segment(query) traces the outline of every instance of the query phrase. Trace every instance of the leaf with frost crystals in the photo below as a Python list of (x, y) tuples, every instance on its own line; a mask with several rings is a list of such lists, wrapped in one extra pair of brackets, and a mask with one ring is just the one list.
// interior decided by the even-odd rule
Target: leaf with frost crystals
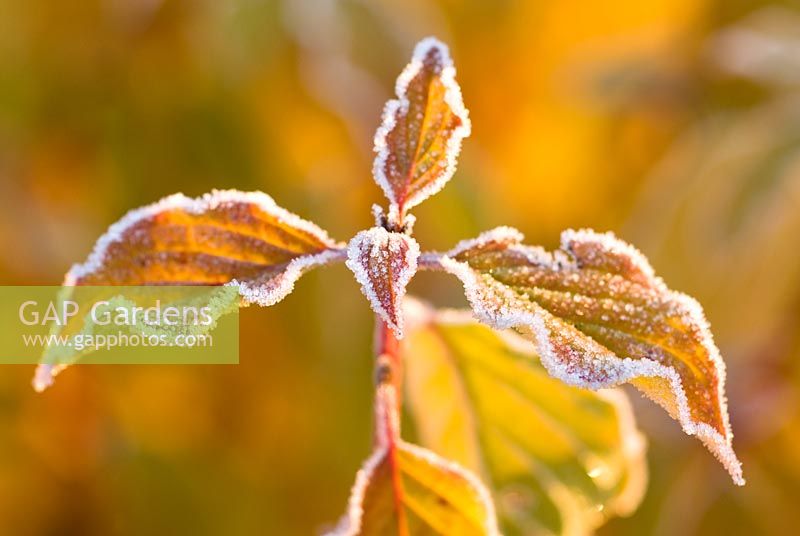
[(359, 233), (349, 242), (347, 266), (353, 272), (372, 308), (395, 332), (398, 337), (402, 337), (403, 321), (401, 306), (406, 290), (406, 286), (417, 270), (417, 260), (420, 253), (418, 244), (413, 238), (402, 233), (388, 231), (380, 226)]
[(643, 496), (646, 480), (643, 438), (636, 428), (629, 403), (622, 390), (612, 389), (595, 392), (570, 386), (549, 376), (526, 340), (511, 332), (498, 332), (475, 321), (469, 311), (434, 311), (420, 302), (406, 298), (407, 334), (400, 347), (405, 368), (408, 402), (421, 444), (481, 475), (492, 494), (503, 533), (509, 536), (520, 534), (588, 534), (611, 516), (632, 513)]
[(376, 410), (377, 441), (372, 454), (357, 473), (346, 514), (329, 536), (383, 536), (388, 534), (409, 535), (428, 535), (455, 534), (463, 536), (497, 536), (498, 532), (493, 504), (487, 490), (474, 475), (459, 465), (443, 458), (430, 451), (404, 441), (399, 436), (399, 427), (394, 388), (388, 384), (377, 387)]
[(390, 214), (400, 215), (439, 191), (453, 175), (462, 140), (470, 134), (470, 123), (455, 76), (455, 70), (446, 45), (433, 38), (426, 38), (417, 44), (411, 61), (397, 79), (396, 88), (397, 99), (388, 101), (383, 112), (382, 121), (374, 140), (376, 156), (373, 167), (373, 176), (391, 203)]
[(309, 266), (327, 262), (341, 247), (317, 226), (283, 209), (263, 192), (215, 191), (193, 200), (177, 193), (151, 205), (131, 211), (111, 227), (97, 242), (92, 253), (84, 264), (75, 265), (66, 276), (64, 285), (166, 285), (191, 284), (216, 285), (229, 283), (238, 285), (245, 300), (263, 305), (272, 305), (284, 297), (302, 271)]
[(535, 343), (544, 365), (552, 375), (570, 384), (595, 389), (630, 382), (678, 420), (686, 434), (697, 435), (725, 467), (738, 485), (744, 484), (740, 463), (734, 452), (724, 391), (725, 367), (700, 306), (694, 299), (668, 289), (640, 252), (608, 233), (602, 234), (587, 230), (562, 232), (561, 249), (551, 254), (540, 248), (522, 245), (520, 232), (507, 228), (498, 228), (475, 239), (462, 242), (444, 256), (424, 255), (423, 265), (441, 268), (461, 278), (468, 299), (478, 319), (496, 328), (514, 328)]
[[(274, 305), (290, 293), (299, 277), (310, 268), (343, 259), (343, 246), (330, 239), (324, 230), (276, 205), (272, 198), (262, 192), (214, 191), (194, 200), (178, 193), (148, 206), (133, 210), (113, 225), (98, 241), (86, 262), (72, 267), (65, 277), (64, 286), (224, 285), (236, 286), (244, 304)], [(41, 364), (34, 379), (34, 388), (42, 390), (51, 384), (54, 376), (64, 365), (50, 362)]]

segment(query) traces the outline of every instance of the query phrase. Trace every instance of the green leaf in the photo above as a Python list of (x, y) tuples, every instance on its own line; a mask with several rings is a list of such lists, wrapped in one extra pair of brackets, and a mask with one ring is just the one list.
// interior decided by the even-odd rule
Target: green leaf
[(549, 376), (528, 343), (513, 333), (495, 331), (474, 321), (468, 311), (435, 312), (420, 303), (407, 300), (408, 333), (400, 346), (406, 369), (407, 399), (422, 445), (480, 474), (493, 495), (503, 534), (586, 534), (612, 516), (629, 514), (639, 504), (646, 482), (644, 442), (634, 423), (626, 396), (619, 390), (588, 391), (567, 385)]
[[(59, 310), (63, 310), (63, 303), (67, 300), (79, 305), (79, 309), (84, 310), (92, 306), (93, 310), (73, 317), (64, 323), (55, 322), (51, 325), (49, 335), (53, 337), (92, 340), (102, 337), (106, 340), (116, 339), (121, 335), (147, 338), (156, 337), (174, 343), (177, 337), (202, 336), (216, 329), (218, 321), (224, 316), (238, 310), (242, 301), (238, 289), (231, 286), (178, 286), (160, 287), (156, 290), (145, 286), (90, 286), (75, 287), (61, 287), (56, 298)], [(35, 390), (40, 392), (51, 385), (56, 375), (66, 368), (98, 350), (96, 345), (54, 344), (45, 347), (32, 383)], [(164, 308), (204, 310), (210, 321), (203, 323), (148, 323), (147, 309), (160, 306)], [(123, 325), (107, 321), (100, 324), (94, 319), (114, 316), (119, 309), (129, 312), (131, 321)], [(153, 355), (160, 355), (156, 349)]]

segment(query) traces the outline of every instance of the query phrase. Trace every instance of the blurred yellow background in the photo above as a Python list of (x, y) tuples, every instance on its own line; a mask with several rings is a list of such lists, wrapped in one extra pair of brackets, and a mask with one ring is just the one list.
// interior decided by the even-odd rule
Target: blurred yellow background
[[(639, 424), (649, 438), (650, 487), (634, 516), (612, 520), (599, 531), (604, 535), (789, 534), (800, 528), (800, 254), (800, 5), (753, 0), (555, 1), (355, 0), (213, 1), (119, 0), (60, 2), (0, 0), (0, 274), (3, 284), (58, 284), (71, 263), (84, 260), (96, 238), (125, 211), (177, 191), (196, 196), (214, 188), (261, 189), (286, 208), (314, 221), (343, 241), (371, 223), (369, 204), (383, 201), (370, 176), (373, 133), (395, 80), (419, 38), (432, 34), (450, 43), (474, 131), (464, 145), (458, 173), (444, 191), (418, 208), (417, 238), (425, 249), (442, 249), (500, 223), (518, 227), (531, 242), (553, 248), (563, 227), (609, 228), (642, 249), (671, 287), (693, 294), (703, 303), (728, 366), (728, 394), (736, 448), (744, 464), (747, 487), (737, 489), (709, 453), (662, 412), (631, 391)], [(315, 534), (342, 514), (355, 471), (370, 450), (371, 314), (351, 275), (341, 266), (305, 276), (292, 296), (274, 308), (242, 310), (240, 366), (75, 367), (42, 396), (30, 389), (31, 367), (5, 367), (0, 375), (0, 535)], [(457, 282), (422, 273), (411, 290), (439, 304), (464, 305)]]

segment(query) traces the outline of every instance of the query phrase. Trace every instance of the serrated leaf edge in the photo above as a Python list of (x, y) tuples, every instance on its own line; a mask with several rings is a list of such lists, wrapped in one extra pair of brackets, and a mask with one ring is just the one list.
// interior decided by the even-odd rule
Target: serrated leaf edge
[(271, 306), (281, 301), (293, 291), (295, 284), (303, 274), (312, 268), (344, 260), (345, 250), (327, 250), (317, 254), (300, 256), (292, 259), (281, 273), (273, 277), (270, 281), (278, 280), (277, 286), (267, 289), (258, 280), (248, 281), (239, 281), (234, 279), (224, 285), (237, 288), (243, 300), (243, 305), (256, 304), (262, 306)]
[[(232, 190), (214, 190), (196, 198), (190, 198), (181, 193), (172, 194), (154, 203), (131, 210), (115, 223), (96, 241), (92, 251), (85, 262), (74, 264), (64, 277), (63, 287), (75, 286), (79, 279), (102, 268), (109, 247), (121, 240), (125, 232), (139, 222), (165, 211), (180, 209), (192, 214), (201, 214), (227, 203), (243, 203), (252, 204), (284, 223), (313, 235), (330, 249), (311, 255), (302, 255), (289, 262), (284, 271), (272, 279), (280, 278), (279, 285), (267, 292), (255, 282), (232, 280), (225, 285), (237, 287), (245, 306), (253, 303), (265, 306), (274, 305), (291, 293), (297, 280), (311, 268), (344, 259), (344, 244), (334, 240), (320, 227), (279, 206), (268, 194), (258, 191), (245, 192)], [(42, 392), (53, 384), (56, 376), (69, 366), (64, 364), (39, 363), (32, 379), (32, 386), (36, 392)]]
[(381, 124), (376, 131), (373, 142), (376, 155), (373, 165), (373, 176), (390, 202), (390, 214), (397, 216), (401, 209), (384, 169), (391, 150), (386, 141), (388, 135), (396, 125), (396, 113), (401, 110), (408, 111), (409, 101), (406, 93), (408, 84), (422, 69), (424, 59), (430, 50), (435, 48), (439, 50), (442, 58), (443, 68), (441, 75), (442, 82), (445, 87), (445, 101), (455, 115), (459, 117), (462, 124), (453, 130), (446, 147), (447, 161), (445, 169), (438, 178), (420, 190), (411, 198), (405, 200), (401, 210), (407, 210), (419, 204), (442, 189), (454, 174), (463, 139), (471, 134), (471, 126), (468, 111), (464, 105), (460, 87), (455, 79), (456, 71), (447, 45), (433, 37), (427, 37), (417, 43), (412, 58), (396, 80), (395, 91), (397, 98), (387, 101), (382, 113)]
[(165, 211), (179, 209), (192, 214), (200, 214), (226, 203), (248, 203), (253, 204), (268, 214), (274, 216), (280, 221), (315, 236), (328, 247), (334, 249), (344, 245), (331, 239), (325, 231), (315, 224), (298, 216), (276, 204), (272, 197), (261, 191), (244, 192), (236, 190), (213, 190), (197, 198), (190, 198), (181, 193), (170, 195), (154, 203), (131, 210), (111, 226), (96, 242), (92, 251), (84, 263), (73, 265), (66, 275), (63, 286), (74, 286), (79, 279), (102, 268), (108, 248), (121, 240), (125, 231), (141, 221)]
[[(732, 437), (724, 388), (726, 375), (724, 362), (713, 340), (709, 325), (698, 302), (685, 294), (670, 290), (655, 275), (653, 282), (671, 298), (682, 305), (698, 327), (703, 345), (708, 352), (718, 376), (717, 396), (726, 437), (707, 424), (692, 419), (687, 395), (680, 378), (675, 370), (652, 360), (611, 357), (615, 361), (608, 364), (609, 377), (607, 381), (587, 382), (576, 373), (568, 370), (559, 363), (549, 341), (550, 332), (543, 317), (550, 314), (539, 306), (534, 314), (521, 305), (513, 306), (520, 301), (511, 291), (501, 284), (493, 285), (492, 291), (501, 295), (506, 306), (494, 309), (486, 307), (488, 302), (481, 294), (487, 282), (465, 262), (460, 262), (450, 257), (469, 248), (467, 244), (480, 245), (498, 236), (511, 238), (513, 229), (505, 227), (489, 231), (470, 241), (463, 241), (448, 253), (440, 256), (438, 260), (441, 268), (461, 279), (467, 298), (477, 319), (497, 329), (516, 328), (531, 329), (543, 364), (551, 375), (569, 384), (595, 390), (619, 385), (638, 377), (662, 378), (668, 381), (677, 406), (676, 418), (687, 435), (696, 435), (725, 467), (737, 485), (745, 485), (741, 465), (732, 448)], [(597, 240), (610, 250), (628, 254), (643, 272), (653, 275), (653, 270), (643, 254), (611, 233), (598, 233), (589, 229), (563, 231), (561, 238), (562, 248), (572, 240)], [(564, 263), (575, 264), (563, 250), (551, 254), (540, 248), (513, 244), (512, 250), (534, 256), (537, 263), (550, 263), (554, 269), (564, 268)]]
[[(383, 321), (392, 328), (398, 338), (403, 338), (403, 325), (402, 302), (406, 292), (406, 288), (412, 277), (416, 274), (420, 249), (416, 240), (409, 236), (401, 233), (394, 233), (380, 227), (375, 227), (358, 233), (348, 243), (346, 266), (352, 271), (361, 287), (362, 292), (368, 300), (373, 311), (379, 315)], [(405, 241), (407, 248), (404, 260), (407, 268), (397, 275), (396, 281), (389, 283), (395, 294), (395, 302), (397, 306), (396, 322), (392, 319), (392, 315), (383, 306), (375, 291), (368, 270), (359, 262), (363, 246), (378, 247), (385, 241), (387, 245), (392, 238), (398, 238)]]

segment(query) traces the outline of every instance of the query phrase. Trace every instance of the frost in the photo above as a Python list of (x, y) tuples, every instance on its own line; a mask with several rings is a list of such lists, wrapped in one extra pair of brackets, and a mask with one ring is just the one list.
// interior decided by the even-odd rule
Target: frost
[(488, 246), (497, 246), (506, 247), (514, 244), (518, 244), (524, 239), (524, 235), (519, 231), (511, 227), (505, 226), (501, 226), (488, 231), (481, 233), (478, 237), (461, 241), (452, 249), (446, 254), (451, 257), (454, 257), (461, 253), (471, 250), (478, 249), (482, 249)]
[(233, 279), (226, 284), (238, 287), (246, 302), (272, 306), (286, 296), (292, 289), (297, 279), (310, 268), (343, 259), (343, 245), (334, 241), (319, 227), (278, 206), (269, 195), (259, 192), (241, 192), (234, 190), (212, 192), (201, 197), (192, 199), (180, 194), (175, 194), (150, 205), (131, 211), (113, 225), (98, 241), (86, 262), (75, 266), (66, 274), (64, 286), (73, 286), (80, 283), (81, 279), (103, 269), (110, 246), (125, 241), (127, 232), (140, 222), (154, 218), (164, 212), (178, 210), (189, 214), (200, 215), (221, 208), (229, 208), (239, 205), (254, 206), (264, 213), (276, 219), (279, 225), (306, 233), (318, 241), (321, 246), (316, 251), (305, 255), (299, 252), (290, 261), (272, 266), (264, 265), (262, 274), (252, 279)]
[[(476, 318), (498, 329), (514, 328), (533, 340), (544, 364), (551, 375), (573, 385), (591, 389), (610, 387), (629, 382), (665, 408), (681, 425), (686, 434), (696, 435), (723, 464), (738, 485), (744, 484), (740, 463), (732, 449), (732, 437), (724, 391), (725, 368), (700, 305), (692, 298), (667, 288), (640, 252), (610, 233), (600, 234), (589, 230), (565, 231), (562, 235), (562, 250), (551, 254), (537, 248), (520, 245), (511, 231), (501, 228), (460, 244), (444, 256), (422, 258), (426, 267), (444, 270), (460, 278)], [(686, 383), (694, 378), (677, 356), (669, 353), (673, 347), (678, 354), (692, 356), (691, 366), (701, 371), (705, 382)]]
[(335, 529), (327, 534), (331, 536), (355, 536), (360, 532), (363, 513), (363, 503), (366, 490), (373, 477), (376, 468), (383, 462), (387, 455), (390, 447), (390, 443), (399, 440), (399, 421), (396, 410), (396, 396), (393, 386), (384, 385), (377, 387), (374, 407), (376, 428), (376, 443), (373, 451), (356, 475), (356, 479), (349, 498), (347, 511)]
[(227, 285), (236, 287), (247, 305), (254, 303), (261, 306), (271, 306), (279, 302), (291, 293), (297, 280), (310, 269), (344, 259), (344, 252), (340, 250), (326, 250), (319, 254), (299, 256), (290, 261), (283, 270), (274, 275), (270, 274), (259, 279), (239, 281), (233, 278)]
[(422, 459), (432, 466), (436, 467), (447, 473), (455, 474), (466, 481), (476, 494), (480, 502), (486, 511), (483, 523), (486, 536), (499, 536), (500, 534), (496, 519), (496, 514), (491, 495), (479, 478), (473, 473), (454, 461), (444, 458), (429, 450), (407, 442), (400, 440), (400, 449), (411, 453), (418, 458)]
[[(462, 140), (470, 134), (471, 128), (468, 112), (464, 106), (460, 88), (455, 79), (456, 72), (447, 46), (434, 38), (430, 37), (418, 42), (411, 61), (397, 79), (395, 91), (397, 98), (387, 102), (383, 111), (381, 124), (374, 137), (374, 149), (376, 156), (373, 166), (373, 176), (391, 203), (389, 215), (400, 215), (442, 189), (454, 173)], [(430, 102), (431, 94), (436, 97), (429, 86), (422, 88), (425, 94), (410, 94), (412, 84), (419, 78), (430, 75), (440, 81), (444, 89), (443, 102)], [(406, 129), (414, 134), (409, 141), (409, 136), (400, 136), (404, 142), (415, 144), (401, 148), (391, 136), (399, 129)], [(432, 128), (431, 122), (442, 126), (437, 132), (427, 132), (424, 127)], [(412, 106), (425, 103), (424, 111), (412, 112)], [(424, 151), (420, 151), (426, 136), (430, 136), (429, 145)], [(436, 114), (433, 120), (425, 120), (425, 114)], [(451, 123), (443, 124), (452, 117), (456, 119)], [(444, 140), (444, 146), (436, 145)]]
[(405, 234), (387, 231), (379, 226), (359, 233), (350, 241), (347, 252), (348, 259), (346, 264), (353, 272), (372, 308), (395, 332), (398, 338), (402, 338), (403, 320), (401, 305), (408, 283), (416, 272), (420, 250), (416, 241)]
[[(197, 198), (189, 198), (181, 194), (174, 194), (150, 205), (133, 210), (111, 226), (97, 242), (84, 264), (77, 264), (65, 275), (64, 288), (83, 284), (142, 285), (156, 283), (183, 284), (226, 284), (237, 288), (244, 305), (254, 303), (265, 306), (273, 305), (290, 293), (300, 276), (313, 267), (344, 260), (346, 253), (343, 246), (333, 240), (319, 227), (278, 206), (271, 197), (261, 192), (242, 192), (234, 190), (216, 190)], [(33, 382), (34, 389), (41, 391), (51, 385), (55, 376), (67, 365), (43, 363), (37, 369)]]
[(360, 533), (363, 515), (363, 504), (365, 492), (367, 487), (372, 480), (375, 470), (384, 460), (387, 454), (387, 447), (377, 446), (371, 455), (364, 463), (357, 473), (355, 482), (352, 488), (346, 513), (339, 522), (335, 529), (327, 533), (327, 536), (354, 536)]
[(612, 232), (598, 233), (588, 229), (574, 230), (568, 229), (561, 233), (561, 247), (563, 251), (572, 254), (577, 261), (579, 267), (593, 267), (609, 269), (621, 274), (641, 284), (653, 286), (663, 290), (665, 287), (660, 279), (656, 277), (653, 269), (646, 257), (635, 247), (618, 239)]
[(255, 206), (265, 213), (274, 217), (282, 224), (306, 232), (331, 249), (341, 246), (329, 237), (327, 233), (316, 225), (278, 206), (271, 197), (262, 192), (243, 192), (235, 190), (215, 190), (197, 198), (190, 198), (180, 193), (174, 194), (152, 204), (132, 210), (117, 222), (111, 225), (106, 233), (99, 238), (86, 262), (74, 265), (65, 277), (64, 286), (75, 286), (83, 278), (102, 269), (110, 246), (123, 240), (126, 232), (139, 222), (150, 219), (165, 211), (180, 210), (190, 214), (201, 214), (228, 205), (242, 204)]

